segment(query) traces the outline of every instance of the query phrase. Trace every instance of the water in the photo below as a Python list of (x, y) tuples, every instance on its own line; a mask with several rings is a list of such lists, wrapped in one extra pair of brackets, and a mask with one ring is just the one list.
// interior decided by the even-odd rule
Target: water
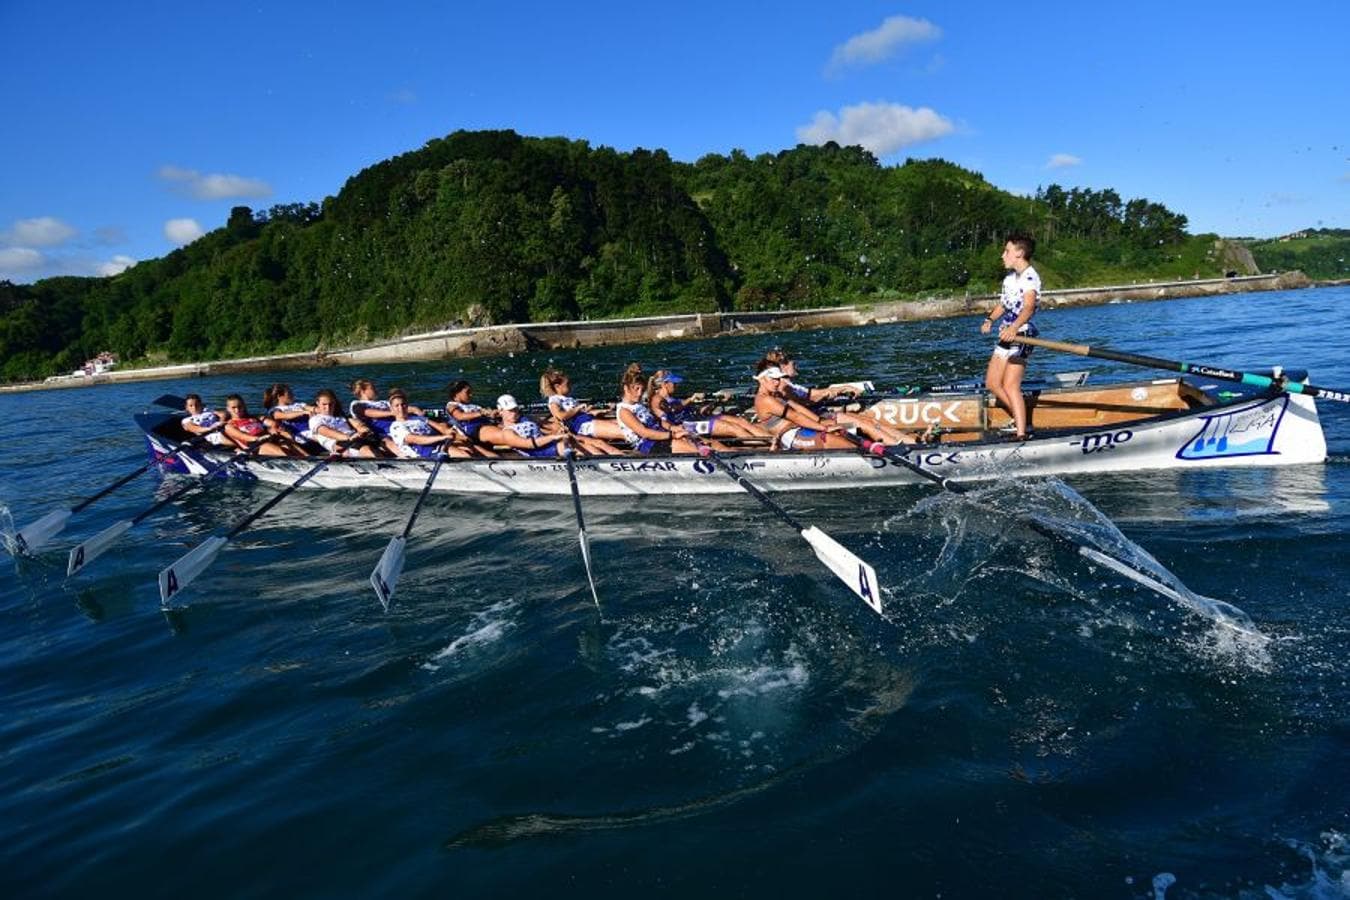
[[(299, 493), (232, 542), (171, 618), (159, 612), (155, 574), (197, 542), (273, 495), (265, 487), (226, 483), (169, 506), (75, 580), (64, 580), (65, 549), (152, 502), (164, 488), (149, 476), (89, 509), (35, 562), (1, 558), (0, 893), (6, 896), (495, 896), (540, 895), (883, 896), (1347, 897), (1350, 823), (1350, 611), (1350, 408), (1321, 405), (1332, 456), (1327, 465), (1286, 470), (1159, 473), (992, 485), (968, 501), (922, 487), (779, 498), (877, 567), (888, 611), (880, 620), (827, 573), (788, 529), (746, 497), (590, 501), (586, 509), (603, 609), (590, 601), (569, 499), (430, 499), (419, 520), (393, 610), (385, 615), (365, 579), (412, 503), (412, 495)], [(748, 367), (766, 346), (788, 344), (817, 382), (868, 375), (908, 384), (981, 373), (988, 350), (972, 319), (348, 371), (286, 373), (301, 395), (364, 373), (434, 402), (449, 379), (470, 377), (483, 400), (507, 391), (526, 397), (546, 362), (572, 369), (579, 394), (609, 396), (627, 359), (671, 367), (704, 388), (748, 384)], [(1307, 366), (1326, 387), (1350, 385), (1340, 323), (1350, 295), (1345, 288), (1053, 311), (1040, 319), (1048, 336), (1200, 363)], [(128, 416), (160, 392), (261, 395), (261, 375), (0, 396), (0, 505), (21, 525), (84, 496), (140, 463), (144, 449)], [(1151, 591), (1011, 521), (1031, 511), (1156, 574), (1175, 594)], [(1083, 369), (1085, 360), (1037, 351), (1032, 372)], [(73, 447), (63, 437), (71, 420), (88, 436)], [(1143, 373), (1102, 364), (1093, 377)]]

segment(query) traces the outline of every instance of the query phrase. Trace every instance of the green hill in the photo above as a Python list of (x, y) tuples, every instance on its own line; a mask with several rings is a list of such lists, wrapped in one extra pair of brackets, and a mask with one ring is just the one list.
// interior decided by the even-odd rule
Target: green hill
[(1262, 271), (1284, 271), (1299, 269), (1313, 279), (1329, 280), (1350, 278), (1350, 229), (1308, 229), (1285, 237), (1268, 240), (1249, 240), (1247, 244)]
[(1123, 201), (1116, 192), (1046, 187), (1030, 198), (999, 191), (978, 174), (940, 160), (913, 160), (887, 168), (860, 147), (804, 146), (751, 158), (739, 151), (678, 164), (662, 150), (622, 152), (561, 138), (526, 138), (509, 131), (457, 132), (365, 169), (321, 203), (280, 205), (261, 212), (237, 206), (224, 225), (185, 247), (109, 278), (52, 278), (28, 286), (0, 282), (0, 377), (17, 381), (71, 369), (103, 349), (117, 353), (124, 362), (204, 359), (312, 349), (445, 326), (765, 307), (823, 305), (947, 290), (991, 291), (1002, 275), (999, 259), (1004, 234), (1026, 229), (1040, 241), (1037, 263), (1048, 286), (1061, 287), (1134, 278), (1219, 274), (1211, 237), (1187, 235), (1185, 217), (1144, 199)]

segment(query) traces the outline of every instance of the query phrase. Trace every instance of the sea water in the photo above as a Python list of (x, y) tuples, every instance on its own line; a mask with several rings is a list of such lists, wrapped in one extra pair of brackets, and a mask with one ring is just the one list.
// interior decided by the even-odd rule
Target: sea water
[[(393, 609), (385, 614), (368, 585), (369, 572), (411, 508), (412, 493), (299, 491), (232, 542), (168, 617), (158, 608), (158, 570), (276, 493), (265, 485), (223, 481), (168, 506), (74, 579), (64, 578), (68, 547), (151, 504), (175, 483), (150, 474), (88, 509), (35, 560), (0, 559), (0, 896), (680, 896), (1347, 897), (1350, 820), (1350, 408), (1319, 403), (1331, 455), (1326, 465), (1285, 469), (1151, 472), (994, 484), (961, 499), (926, 487), (778, 496), (793, 516), (820, 527), (877, 568), (887, 612), (878, 618), (817, 563), (796, 534), (746, 496), (585, 500), (601, 608), (589, 596), (570, 498), (432, 496), (416, 524)], [(528, 398), (544, 365), (569, 369), (577, 396), (610, 398), (629, 359), (678, 371), (690, 386), (749, 388), (752, 363), (771, 345), (790, 346), (810, 383), (868, 378), (884, 386), (979, 376), (991, 347), (971, 318), (350, 370), (331, 369), (0, 395), (0, 515), (23, 525), (94, 492), (146, 458), (132, 415), (161, 393), (259, 396), (272, 379), (291, 381), (300, 397), (363, 375), (437, 406), (449, 381), (470, 379), (483, 403), (506, 391)], [(1337, 288), (1045, 311), (1038, 320), (1046, 336), (1203, 364), (1307, 367), (1317, 385), (1350, 386), (1342, 324), (1350, 290)], [(1017, 523), (1024, 514), (1040, 514), (1150, 573), (1172, 593), (1154, 591)], [(1095, 381), (1155, 373), (1036, 351), (1032, 375), (1093, 367)]]

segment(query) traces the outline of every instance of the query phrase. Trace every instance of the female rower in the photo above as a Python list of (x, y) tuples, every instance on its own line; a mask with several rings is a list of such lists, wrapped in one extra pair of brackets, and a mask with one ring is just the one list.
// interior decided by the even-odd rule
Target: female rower
[[(349, 405), (349, 415), (362, 421), (382, 435), (387, 435), (394, 419), (391, 409), (392, 392), (390, 400), (381, 400), (374, 382), (368, 379), (356, 379), (350, 387), (354, 398)], [(415, 416), (424, 416), (423, 410), (418, 406), (406, 405), (408, 414)]]
[[(654, 453), (697, 453), (697, 446), (689, 437), (688, 430), (679, 426), (664, 428), (655, 414), (642, 400), (647, 382), (638, 363), (630, 363), (620, 380), (621, 400), (617, 406), (617, 420), (627, 445), (641, 455), (650, 455)], [(715, 442), (710, 442), (718, 450), (728, 449)]]
[(624, 434), (615, 420), (598, 418), (592, 411), (589, 405), (580, 403), (570, 395), (571, 387), (569, 376), (561, 370), (550, 367), (540, 376), (540, 393), (545, 398), (551, 417), (563, 427), (577, 437), (576, 444), (589, 454), (600, 455), (617, 455), (620, 451), (608, 441), (624, 441)]
[(352, 444), (361, 439), (374, 437), (374, 431), (358, 420), (345, 418), (339, 415), (340, 405), (337, 397), (333, 391), (325, 389), (318, 391), (314, 404), (315, 413), (308, 418), (307, 429), (310, 439), (318, 443), (331, 453), (340, 453), (345, 457), (375, 458), (377, 454), (369, 442), (359, 447)]
[(487, 457), (498, 456), (487, 444), (483, 443), (480, 437), (483, 426), (491, 423), (497, 412), (472, 403), (473, 394), (471, 384), (463, 379), (451, 384), (448, 389), (449, 398), (445, 406), (445, 411), (451, 426), (467, 438), (476, 454)]
[(456, 430), (441, 422), (430, 420), (419, 414), (409, 414), (412, 410), (403, 391), (395, 389), (390, 392), (387, 403), (392, 417), (384, 446), (394, 455), (403, 458), (434, 458), (443, 452), (449, 456), (466, 458), (473, 455), (462, 446), (451, 446), (460, 435)]
[(253, 417), (248, 411), (244, 399), (238, 394), (231, 394), (226, 399), (226, 421), (223, 429), (226, 437), (243, 450), (257, 446), (258, 454), (264, 456), (284, 456), (299, 457), (307, 455), (270, 419)]
[(755, 376), (758, 384), (754, 407), (760, 425), (770, 430), (777, 445), (786, 450), (854, 449), (857, 445), (840, 433), (841, 427), (837, 422), (823, 420), (810, 410), (790, 397), (786, 388), (787, 376), (778, 366), (766, 366)]
[(846, 396), (856, 396), (859, 392), (854, 385), (837, 385), (821, 388), (812, 388), (797, 384), (792, 380), (798, 376), (798, 369), (794, 358), (784, 350), (774, 349), (767, 352), (758, 365), (759, 372), (776, 365), (783, 373), (784, 396), (795, 400), (825, 422), (835, 421), (846, 428), (855, 429), (874, 441), (879, 441), (886, 445), (915, 442), (916, 438), (912, 435), (901, 431), (870, 417), (840, 410), (833, 410), (824, 405), (826, 401)]
[(206, 409), (200, 396), (191, 392), (185, 399), (185, 411), (189, 414), (179, 422), (184, 431), (194, 436), (204, 437), (208, 443), (217, 446), (231, 444), (222, 432), (225, 422), (225, 416), (218, 411)]
[(308, 422), (313, 410), (309, 405), (297, 401), (289, 385), (282, 383), (276, 383), (264, 390), (263, 403), (266, 417), (284, 427), (295, 440), (302, 442), (309, 439)]
[(572, 438), (570, 433), (562, 429), (546, 435), (535, 421), (521, 417), (519, 405), (512, 395), (504, 394), (497, 399), (497, 410), (500, 415), (500, 425), (484, 425), (481, 430), (482, 440), (514, 449), (524, 456), (538, 458), (555, 458), (559, 456), (559, 444)]
[(659, 370), (648, 380), (647, 392), (649, 407), (666, 426), (681, 425), (699, 435), (715, 437), (743, 439), (747, 438), (770, 439), (772, 435), (769, 431), (737, 415), (719, 414), (700, 416), (682, 400), (675, 396), (677, 387), (683, 380), (679, 375), (665, 370)]

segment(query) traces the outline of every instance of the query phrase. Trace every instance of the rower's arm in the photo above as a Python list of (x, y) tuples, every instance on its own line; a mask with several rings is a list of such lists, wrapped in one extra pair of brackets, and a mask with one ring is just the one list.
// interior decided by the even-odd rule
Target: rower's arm
[(618, 413), (620, 421), (635, 433), (643, 438), (660, 441), (671, 440), (674, 436), (673, 432), (645, 427), (629, 409), (620, 409)]

